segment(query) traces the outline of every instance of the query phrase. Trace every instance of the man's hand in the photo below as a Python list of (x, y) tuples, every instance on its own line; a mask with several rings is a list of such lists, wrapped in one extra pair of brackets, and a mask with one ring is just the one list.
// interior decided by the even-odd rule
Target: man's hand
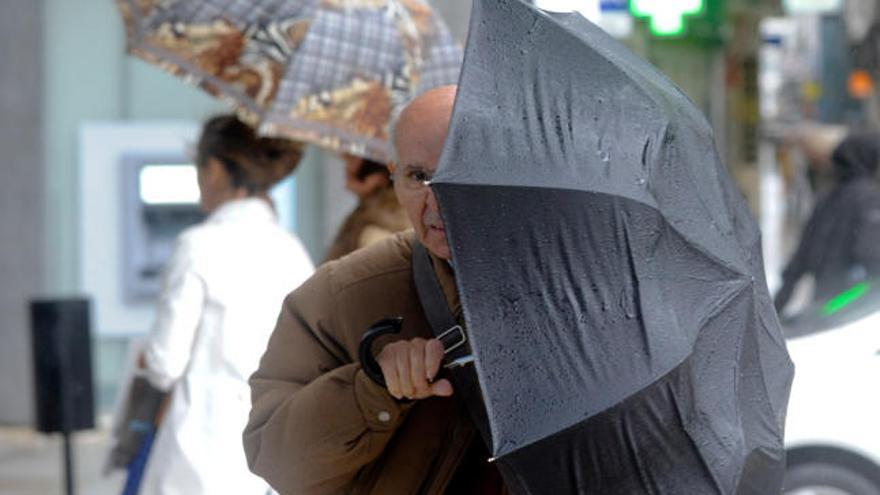
[(377, 361), (382, 370), (388, 391), (395, 399), (422, 399), (434, 396), (448, 397), (452, 395), (453, 391), (451, 383), (447, 380), (443, 379), (433, 382), (440, 368), (444, 353), (443, 345), (436, 339), (427, 340), (419, 338), (410, 340), (393, 342), (385, 346), (378, 355)]

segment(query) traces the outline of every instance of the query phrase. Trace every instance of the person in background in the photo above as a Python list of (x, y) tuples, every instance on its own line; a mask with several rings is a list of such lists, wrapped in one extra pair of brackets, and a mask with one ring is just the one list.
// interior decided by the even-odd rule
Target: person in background
[(775, 297), (776, 310), (781, 312), (786, 306), (798, 281), (809, 273), (815, 277), (814, 301), (824, 301), (859, 282), (880, 276), (880, 183), (877, 179), (877, 170), (880, 163), (880, 133), (856, 133), (847, 137), (834, 150), (831, 156), (835, 185), (825, 198), (819, 201), (805, 227), (798, 248), (782, 275), (783, 284)]
[(151, 495), (246, 494), (265, 495), (269, 485), (249, 472), (240, 439), (251, 407), (247, 379), (254, 372), (270, 338), (283, 298), (312, 274), (314, 267), (300, 241), (277, 224), (276, 211), (266, 191), (293, 171), (301, 157), (301, 146), (290, 141), (257, 137), (252, 129), (234, 116), (214, 116), (204, 124), (196, 156), (201, 208), (209, 215), (203, 223), (185, 230), (179, 237), (163, 277), (155, 322), (139, 362), (152, 386), (171, 392), (144, 473), (140, 493)]
[(352, 155), (347, 154), (343, 156), (346, 172), (346, 188), (360, 199), (358, 206), (343, 222), (325, 258), (325, 262), (340, 258), (360, 248), (367, 246), (411, 227), (405, 211), (398, 202), (391, 183), (388, 167), (384, 164)]

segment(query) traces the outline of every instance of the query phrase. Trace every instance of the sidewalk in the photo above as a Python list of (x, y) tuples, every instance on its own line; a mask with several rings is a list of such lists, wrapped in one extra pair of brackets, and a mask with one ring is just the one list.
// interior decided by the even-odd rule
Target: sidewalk
[[(0, 427), (0, 495), (64, 495), (63, 443), (60, 435), (42, 435), (28, 428), (8, 427)], [(95, 431), (78, 433), (73, 436), (74, 466), (77, 495), (117, 495), (121, 493), (124, 480), (124, 473), (118, 472), (106, 478), (101, 473), (108, 449), (109, 435), (104, 429)]]

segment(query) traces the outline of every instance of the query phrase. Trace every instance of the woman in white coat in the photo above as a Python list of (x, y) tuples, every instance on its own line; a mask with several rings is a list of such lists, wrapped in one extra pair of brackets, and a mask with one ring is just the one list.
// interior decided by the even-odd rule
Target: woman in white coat
[(143, 495), (266, 494), (270, 487), (247, 469), (241, 437), (251, 405), (247, 378), (255, 370), (272, 331), (284, 297), (312, 274), (313, 265), (298, 239), (280, 227), (266, 190), (293, 171), (299, 160), (301, 147), (286, 140), (258, 138), (250, 128), (233, 116), (219, 116), (206, 122), (198, 145), (197, 164), (202, 209), (209, 215), (206, 221), (181, 233), (164, 276), (156, 320), (140, 361), (152, 385), (172, 393), (149, 456), (140, 491)]

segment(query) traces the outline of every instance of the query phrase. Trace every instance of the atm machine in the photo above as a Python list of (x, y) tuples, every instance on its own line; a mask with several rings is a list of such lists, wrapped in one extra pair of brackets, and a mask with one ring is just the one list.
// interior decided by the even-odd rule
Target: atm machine
[(180, 155), (153, 155), (142, 153), (129, 153), (121, 157), (120, 164), (123, 169), (121, 186), (123, 211), (121, 231), (124, 245), (122, 261), (123, 289), (127, 301), (153, 300), (158, 294), (161, 271), (169, 258), (176, 238), (186, 228), (203, 220), (204, 216), (199, 207), (199, 191), (197, 183), (195, 166)]

